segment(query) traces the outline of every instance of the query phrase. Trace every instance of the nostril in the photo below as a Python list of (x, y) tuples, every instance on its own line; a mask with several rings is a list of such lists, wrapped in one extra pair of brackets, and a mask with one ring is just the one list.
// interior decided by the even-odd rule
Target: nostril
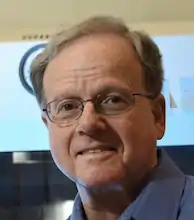
[(84, 135), (84, 132), (83, 131), (79, 131), (79, 135), (82, 136)]

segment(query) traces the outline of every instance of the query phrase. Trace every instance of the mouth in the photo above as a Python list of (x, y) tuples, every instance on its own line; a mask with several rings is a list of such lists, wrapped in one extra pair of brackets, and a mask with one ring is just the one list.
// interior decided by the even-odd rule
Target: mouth
[(117, 151), (116, 148), (112, 147), (107, 147), (105, 148), (94, 148), (92, 149), (88, 148), (90, 149), (85, 149), (77, 153), (77, 155), (93, 154), (98, 154), (106, 152), (116, 152)]

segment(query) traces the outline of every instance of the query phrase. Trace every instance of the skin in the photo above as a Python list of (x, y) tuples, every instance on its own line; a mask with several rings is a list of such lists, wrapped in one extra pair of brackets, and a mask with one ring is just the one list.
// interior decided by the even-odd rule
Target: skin
[[(142, 188), (146, 178), (157, 163), (156, 146), (156, 141), (163, 136), (165, 129), (165, 103), (163, 95), (159, 95), (156, 99), (152, 100), (139, 96), (135, 96), (135, 105), (131, 110), (119, 115), (111, 116), (103, 115), (96, 112), (92, 102), (86, 102), (82, 115), (76, 122), (69, 126), (62, 126), (51, 122), (44, 113), (42, 118), (49, 131), (51, 153), (56, 164), (63, 173), (76, 182), (77, 187), (82, 200), (87, 219), (117, 219), (125, 209), (136, 197)], [(141, 64), (130, 42), (119, 36), (112, 34), (97, 34), (92, 36), (83, 37), (70, 44), (57, 55), (49, 64), (46, 70), (43, 83), (45, 95), (47, 102), (51, 101), (58, 98), (78, 97), (84, 100), (90, 99), (111, 85), (113, 87), (126, 89), (130, 92), (146, 92), (143, 83), (143, 73)], [(88, 153), (81, 155), (76, 155), (80, 149), (98, 147), (114, 146), (115, 151), (106, 151), (98, 153)]]

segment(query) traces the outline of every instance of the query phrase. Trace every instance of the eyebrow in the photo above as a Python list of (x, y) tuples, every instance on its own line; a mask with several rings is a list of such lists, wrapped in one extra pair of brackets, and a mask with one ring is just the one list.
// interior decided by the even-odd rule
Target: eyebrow
[[(131, 87), (127, 88), (117, 86), (109, 85), (108, 86), (99, 88), (98, 90), (93, 93), (91, 98), (94, 98), (98, 96), (98, 95), (114, 92), (122, 93), (127, 94), (125, 93), (130, 93), (134, 92), (129, 88)], [(79, 95), (78, 93), (77, 95), (72, 93), (73, 92), (66, 91), (68, 92), (63, 92), (62, 94), (56, 95), (54, 99), (49, 102), (55, 101), (59, 101), (65, 99), (71, 99), (82, 100), (82, 99)]]
[(66, 93), (67, 92), (63, 92), (63, 94), (61, 94), (57, 95), (53, 98), (54, 99), (49, 102), (55, 101), (59, 101), (65, 99), (72, 99), (81, 100), (81, 97), (77, 95), (73, 95), (72, 92), (70, 95), (70, 92), (68, 96), (68, 92)]
[(133, 91), (129, 88), (131, 87), (127, 88), (119, 86), (108, 85), (108, 86), (100, 88), (97, 92), (96, 91), (94, 96), (98, 95), (102, 93), (119, 92), (117, 93), (129, 93)]

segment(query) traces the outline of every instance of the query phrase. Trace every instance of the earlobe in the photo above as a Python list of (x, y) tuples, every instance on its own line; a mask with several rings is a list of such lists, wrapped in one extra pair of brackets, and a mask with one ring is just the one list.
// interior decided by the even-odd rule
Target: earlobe
[(45, 126), (48, 127), (48, 124), (46, 116), (44, 113), (42, 113), (41, 118)]

